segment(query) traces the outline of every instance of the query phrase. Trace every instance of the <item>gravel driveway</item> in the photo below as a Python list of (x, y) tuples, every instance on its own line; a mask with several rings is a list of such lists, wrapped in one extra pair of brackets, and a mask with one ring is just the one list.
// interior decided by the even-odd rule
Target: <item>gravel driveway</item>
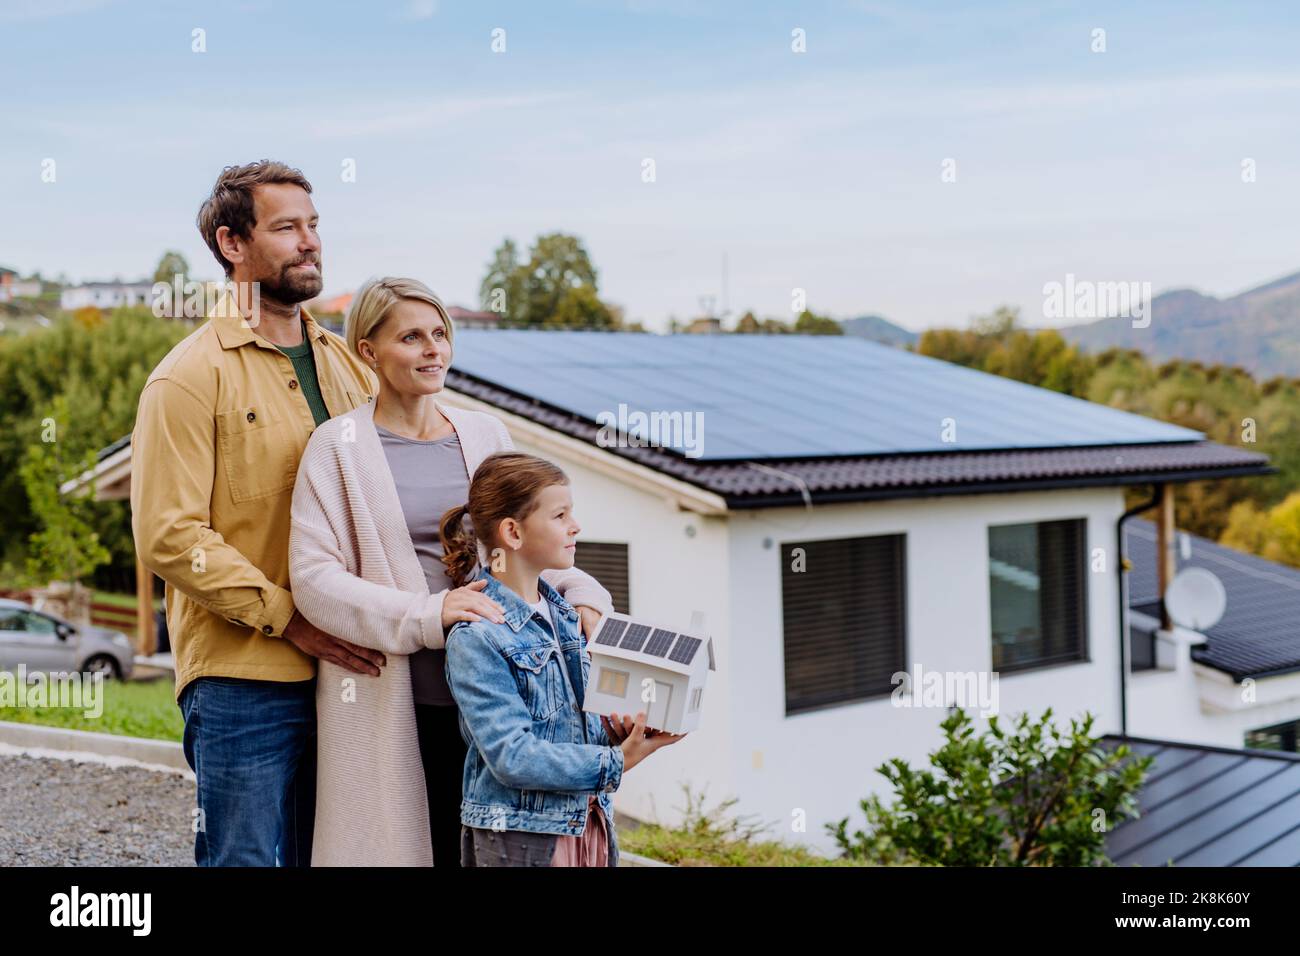
[(19, 755), (0, 754), (0, 866), (90, 866), (113, 865), (138, 866), (193, 866), (192, 811), (196, 804), (194, 781), (183, 775), (149, 770), (133, 766), (112, 767), (94, 763)]
[[(194, 866), (191, 816), (196, 805), (195, 782), (183, 774), (154, 771), (135, 766), (107, 766), (103, 764), (0, 752), (0, 866)], [(636, 821), (616, 813), (619, 828), (636, 827)]]

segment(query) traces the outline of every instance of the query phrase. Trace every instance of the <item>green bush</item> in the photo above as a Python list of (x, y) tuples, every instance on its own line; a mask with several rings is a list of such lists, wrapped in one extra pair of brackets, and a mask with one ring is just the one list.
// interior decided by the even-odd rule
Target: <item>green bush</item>
[(1094, 718), (1090, 713), (1081, 722), (1071, 719), (1069, 733), (1061, 733), (1052, 721), (1050, 707), (1036, 723), (1022, 713), (1011, 733), (1005, 732), (993, 716), (985, 733), (976, 736), (970, 717), (960, 707), (942, 722), (946, 742), (929, 757), (934, 769), (915, 770), (898, 757), (877, 768), (894, 787), (894, 801), (887, 805), (874, 794), (860, 803), (870, 828), (848, 835), (848, 817), (827, 827), (846, 857), (877, 862), (951, 866), (1073, 866), (1110, 865), (1105, 853), (1105, 833), (1122, 820), (1136, 815), (1136, 797), (1152, 758), (1135, 756), (1126, 745), (1104, 750), (1090, 733)]

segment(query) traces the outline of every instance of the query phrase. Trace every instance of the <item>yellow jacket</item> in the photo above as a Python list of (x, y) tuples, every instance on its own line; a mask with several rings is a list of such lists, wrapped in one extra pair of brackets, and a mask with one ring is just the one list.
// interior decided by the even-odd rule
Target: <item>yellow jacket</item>
[[(212, 310), (207, 322), (175, 346), (151, 373), (141, 394), (132, 440), (131, 508), (134, 543), (142, 563), (166, 581), (166, 614), (176, 668), (176, 696), (197, 676), (220, 676), (279, 681), (303, 681), (316, 675), (316, 661), (281, 636), (295, 609), (289, 586), (290, 507), (299, 459), (316, 425), (289, 358), (247, 325), (228, 296)], [(378, 386), (375, 377), (340, 337), (323, 329), (303, 310), (322, 396), (332, 417), (372, 400)]]

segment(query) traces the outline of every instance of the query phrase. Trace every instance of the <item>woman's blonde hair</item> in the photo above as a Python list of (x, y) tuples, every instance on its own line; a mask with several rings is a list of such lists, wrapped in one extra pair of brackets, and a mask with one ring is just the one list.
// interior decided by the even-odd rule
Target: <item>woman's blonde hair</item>
[(397, 277), (380, 277), (367, 280), (357, 291), (345, 318), (345, 336), (349, 347), (356, 356), (364, 358), (359, 351), (359, 341), (371, 337), (397, 303), (403, 299), (421, 301), (433, 306), (441, 316), (445, 325), (448, 343), (454, 340), (453, 322), (441, 299), (423, 283), (416, 279)]

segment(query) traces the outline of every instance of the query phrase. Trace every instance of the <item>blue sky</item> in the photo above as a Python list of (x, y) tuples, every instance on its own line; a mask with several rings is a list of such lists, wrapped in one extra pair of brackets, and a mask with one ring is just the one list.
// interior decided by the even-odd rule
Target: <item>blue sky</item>
[[(957, 324), (1002, 303), (1020, 305), (1029, 324), (1044, 324), (1042, 284), (1065, 279), (1129, 280), (1227, 295), (1300, 268), (1293, 227), (1300, 171), (1300, 17), (1284, 3), (682, 3), (507, 3), (392, 0), (358, 3), (0, 0), (0, 87), (8, 92), (0, 129), (0, 265), (88, 279), (147, 275), (165, 248), (180, 248), (201, 278), (220, 272), (193, 225), (196, 209), (223, 165), (271, 156), (301, 167), (312, 180), (321, 217), (326, 292), (346, 291), (371, 274), (414, 274), (452, 302), (473, 307), (486, 261), (506, 235), (526, 246), (541, 232), (561, 230), (582, 236), (599, 271), (601, 294), (653, 328), (699, 313), (701, 295), (721, 296), (723, 254), (727, 255), (729, 308), (789, 318), (793, 288), (805, 288), (810, 308), (839, 317), (878, 312), (911, 329)], [(806, 31), (807, 53), (791, 52), (793, 29)], [(57, 182), (41, 182), (42, 160), (55, 159)], [(506, 53), (491, 52), (493, 29), (505, 29)], [(206, 30), (206, 53), (191, 52), (194, 29)], [(1093, 29), (1105, 29), (1106, 52), (1091, 52)], [(1257, 181), (1242, 183), (1242, 160), (1255, 160)], [(942, 162), (956, 160), (956, 182), (941, 182)], [(340, 181), (346, 159), (356, 160), (357, 182)], [(645, 157), (656, 162), (655, 183), (640, 178)]]

